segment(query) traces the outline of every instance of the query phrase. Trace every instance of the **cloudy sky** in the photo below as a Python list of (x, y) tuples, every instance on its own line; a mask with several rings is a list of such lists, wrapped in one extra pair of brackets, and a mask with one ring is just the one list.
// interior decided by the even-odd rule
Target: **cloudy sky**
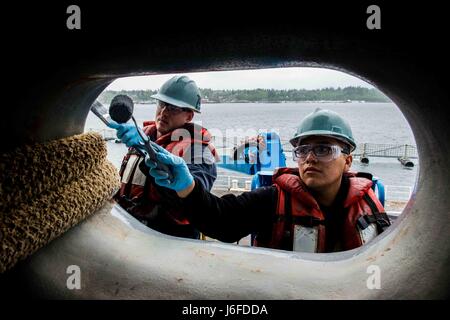
[[(223, 71), (213, 72), (191, 73), (186, 74), (197, 83), (198, 87), (202, 88), (219, 89), (253, 89), (257, 88), (272, 89), (318, 89), (328, 87), (363, 86), (361, 87), (373, 88), (370, 84), (355, 77), (341, 72), (327, 69), (315, 68), (285, 68), (281, 69), (268, 69), (237, 71)], [(122, 78), (114, 81), (106, 90), (143, 90), (148, 89), (157, 90), (164, 82), (176, 74), (166, 74), (165, 75), (147, 76)]]

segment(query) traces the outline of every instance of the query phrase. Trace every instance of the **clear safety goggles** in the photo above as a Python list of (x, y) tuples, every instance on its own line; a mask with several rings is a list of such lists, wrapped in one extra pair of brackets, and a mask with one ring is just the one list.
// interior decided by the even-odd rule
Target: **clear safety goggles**
[(333, 160), (338, 158), (342, 154), (349, 154), (349, 151), (341, 148), (340, 146), (331, 144), (307, 144), (301, 145), (293, 149), (293, 160), (296, 161), (301, 160), (299, 161), (304, 162), (308, 156), (311, 151), (315, 157), (316, 157), (318, 161), (325, 162), (329, 162)]
[(172, 114), (176, 114), (187, 111), (189, 111), (191, 110), (187, 108), (183, 108), (171, 105), (162, 101), (158, 101), (157, 104), (158, 111), (163, 109), (167, 112)]

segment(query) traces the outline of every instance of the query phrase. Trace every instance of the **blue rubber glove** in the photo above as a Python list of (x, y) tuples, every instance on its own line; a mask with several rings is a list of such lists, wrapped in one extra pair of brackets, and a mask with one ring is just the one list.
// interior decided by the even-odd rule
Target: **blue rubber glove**
[(142, 141), (141, 137), (140, 137), (136, 127), (132, 124), (128, 123), (120, 124), (116, 122), (111, 120), (109, 125), (107, 126), (109, 127), (117, 130), (117, 136), (122, 142), (126, 144), (127, 147), (140, 146), (143, 141)]
[(174, 190), (177, 192), (184, 190), (190, 186), (193, 183), (194, 179), (189, 170), (183, 158), (174, 155), (163, 148), (159, 146), (156, 146), (156, 155), (157, 161), (166, 164), (170, 169), (173, 175), (173, 179), (169, 181), (167, 173), (156, 168), (156, 162), (152, 161), (146, 156), (145, 163), (150, 169), (149, 171), (150, 175), (154, 177), (156, 183), (161, 186)]

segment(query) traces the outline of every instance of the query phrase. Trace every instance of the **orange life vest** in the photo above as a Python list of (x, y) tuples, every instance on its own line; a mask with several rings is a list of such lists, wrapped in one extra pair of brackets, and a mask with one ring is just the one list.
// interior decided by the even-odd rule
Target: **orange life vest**
[[(325, 216), (321, 209), (300, 178), (297, 168), (280, 168), (273, 174), (273, 181), (278, 191), (278, 196), (275, 220), (270, 238), (262, 239), (255, 238), (255, 245), (272, 248), (306, 252), (325, 252), (326, 244), (326, 237)], [(372, 239), (390, 225), (389, 219), (371, 187), (373, 182), (367, 178), (357, 177), (357, 173), (345, 173), (349, 178), (349, 190), (343, 206), (347, 212), (341, 233), (341, 250), (349, 250), (360, 246)]]
[[(115, 198), (122, 207), (139, 220), (144, 221), (152, 220), (155, 207), (161, 203), (161, 197), (151, 178), (148, 178), (139, 168), (144, 158), (133, 148), (129, 148), (128, 152), (124, 158), (119, 172), (121, 179), (121, 186), (115, 197)], [(216, 161), (218, 160), (218, 156), (214, 146), (210, 143), (211, 137), (210, 133), (205, 128), (193, 123), (188, 123), (183, 126), (163, 135), (154, 141), (156, 143), (175, 155), (182, 157), (189, 163), (191, 159), (191, 146), (197, 144), (199, 148), (198, 152), (202, 152), (204, 144), (210, 150)], [(189, 224), (179, 208), (169, 207), (166, 206), (165, 213), (169, 214), (172, 220), (181, 225)], [(145, 121), (143, 130), (148, 137), (156, 136), (156, 126), (154, 121)]]

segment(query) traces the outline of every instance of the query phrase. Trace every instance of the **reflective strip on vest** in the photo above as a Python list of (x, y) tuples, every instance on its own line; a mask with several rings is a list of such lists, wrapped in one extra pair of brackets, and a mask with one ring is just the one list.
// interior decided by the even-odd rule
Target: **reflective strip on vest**
[(136, 168), (137, 161), (138, 161), (140, 157), (136, 155), (130, 155), (129, 160), (128, 158), (127, 164), (124, 170), (123, 176), (122, 177), (121, 182), (127, 184), (129, 181), (133, 173), (135, 166)]
[(318, 232), (318, 226), (314, 227), (306, 227), (299, 225), (295, 225), (294, 228), (293, 247), (293, 251), (300, 252), (308, 252), (313, 253), (317, 252)]
[(371, 223), (366, 228), (362, 230), (359, 226), (357, 227), (362, 241), (362, 244), (364, 244), (370, 241), (376, 237), (378, 235), (377, 228), (375, 223)]
[(145, 158), (139, 157), (139, 161), (138, 161), (136, 169), (133, 176), (132, 183), (134, 185), (145, 186), (146, 176), (139, 168), (139, 166), (144, 159)]

